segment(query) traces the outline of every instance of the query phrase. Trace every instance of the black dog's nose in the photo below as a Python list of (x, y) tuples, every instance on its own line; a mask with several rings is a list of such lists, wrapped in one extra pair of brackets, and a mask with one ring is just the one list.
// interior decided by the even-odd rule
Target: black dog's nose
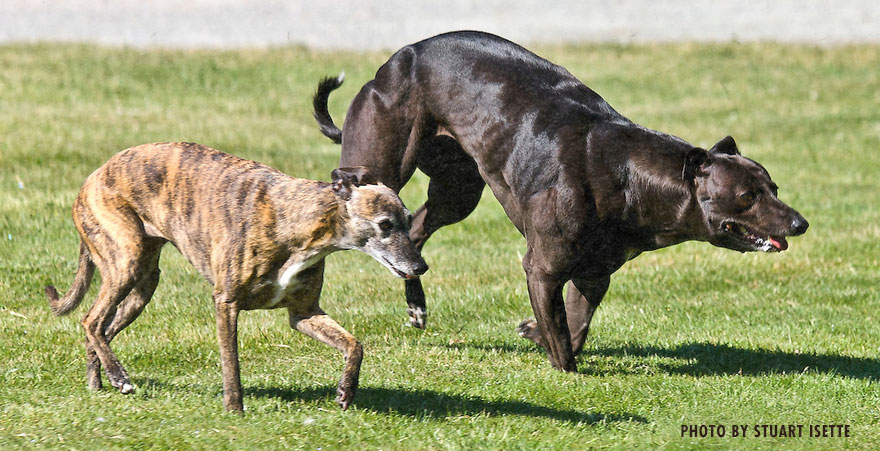
[(808, 230), (809, 224), (807, 220), (798, 214), (795, 217), (791, 224), (791, 227), (793, 231), (793, 235), (799, 235), (803, 234)]
[(427, 264), (423, 261), (416, 263), (413, 268), (415, 275), (421, 275), (425, 273), (429, 268)]

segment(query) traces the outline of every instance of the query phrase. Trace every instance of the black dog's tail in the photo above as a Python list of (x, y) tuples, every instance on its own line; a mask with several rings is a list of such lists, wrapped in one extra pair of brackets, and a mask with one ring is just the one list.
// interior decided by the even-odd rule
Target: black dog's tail
[(318, 123), (321, 132), (337, 144), (340, 144), (342, 140), (342, 131), (334, 123), (328, 111), (328, 99), (331, 92), (341, 86), (344, 80), (344, 72), (335, 78), (331, 77), (324, 78), (319, 84), (313, 99), (314, 116)]
[(45, 291), (52, 311), (56, 316), (65, 315), (69, 313), (79, 305), (89, 288), (91, 280), (93, 276), (95, 265), (91, 258), (90, 252), (86, 244), (81, 241), (80, 246), (79, 266), (75, 276), (74, 282), (68, 292), (61, 298), (55, 287), (51, 285), (45, 286)]

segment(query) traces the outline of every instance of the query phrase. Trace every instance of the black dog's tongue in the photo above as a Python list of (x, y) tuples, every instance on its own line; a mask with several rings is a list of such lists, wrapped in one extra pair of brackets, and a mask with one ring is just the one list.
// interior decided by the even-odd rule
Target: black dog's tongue
[(774, 237), (770, 236), (769, 241), (771, 245), (780, 251), (784, 251), (788, 248), (788, 244), (784, 237)]

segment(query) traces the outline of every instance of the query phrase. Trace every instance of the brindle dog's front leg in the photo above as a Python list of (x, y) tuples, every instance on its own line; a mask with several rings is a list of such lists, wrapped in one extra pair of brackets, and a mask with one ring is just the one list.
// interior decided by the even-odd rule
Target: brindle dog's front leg
[(552, 366), (557, 369), (571, 372), (576, 371), (576, 365), (566, 318), (562, 289), (564, 282), (542, 270), (532, 263), (532, 252), (530, 248), (523, 260), (523, 265), (527, 275), (528, 289), (531, 303), (542, 338)]
[(238, 305), (228, 298), (226, 294), (214, 294), (216, 315), (217, 333), (220, 351), (222, 376), (223, 380), (224, 406), (228, 411), (243, 412), (243, 407), (237, 337), (237, 321), (239, 312)]
[(348, 408), (354, 397), (359, 381), (359, 373), (363, 354), (362, 347), (355, 337), (344, 329), (329, 316), (319, 309), (311, 315), (302, 315), (289, 311), (289, 319), (291, 327), (342, 352), (345, 360), (345, 366), (337, 390), (336, 402), (344, 410)]

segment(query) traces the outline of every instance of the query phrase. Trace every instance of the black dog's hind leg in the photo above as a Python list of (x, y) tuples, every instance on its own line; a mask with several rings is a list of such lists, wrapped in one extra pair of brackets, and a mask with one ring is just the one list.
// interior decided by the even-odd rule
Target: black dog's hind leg
[[(420, 251), (430, 236), (441, 227), (461, 221), (473, 211), (479, 202), (485, 184), (480, 175), (475, 161), (466, 154), (455, 140), (450, 137), (441, 135), (431, 137), (423, 141), (418, 154), (417, 167), (430, 177), (427, 201), (415, 212), (409, 234), (410, 238)], [(425, 329), (426, 315), (425, 295), (419, 278), (405, 281), (405, 291), (411, 326)]]

